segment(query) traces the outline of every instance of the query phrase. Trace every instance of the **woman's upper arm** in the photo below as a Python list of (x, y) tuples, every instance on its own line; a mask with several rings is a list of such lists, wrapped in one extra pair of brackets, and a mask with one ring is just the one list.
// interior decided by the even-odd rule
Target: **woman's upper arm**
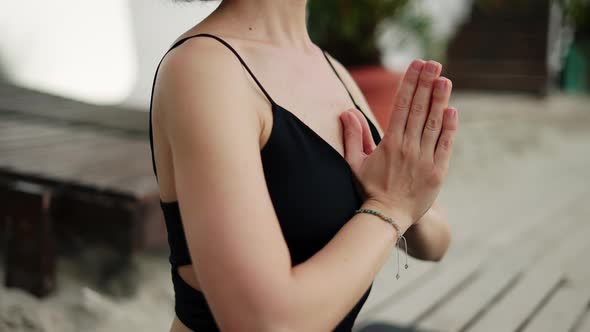
[(250, 330), (268, 326), (270, 319), (279, 319), (284, 310), (286, 284), (291, 270), (290, 256), (267, 189), (260, 156), (260, 122), (252, 102), (253, 89), (246, 78), (247, 73), (230, 51), (216, 41), (201, 40), (186, 46), (181, 52), (173, 51), (162, 65), (158, 81), (158, 108), (164, 113), (163, 122), (172, 153), (176, 190), (188, 246), (200, 284), (215, 317), (222, 330)]

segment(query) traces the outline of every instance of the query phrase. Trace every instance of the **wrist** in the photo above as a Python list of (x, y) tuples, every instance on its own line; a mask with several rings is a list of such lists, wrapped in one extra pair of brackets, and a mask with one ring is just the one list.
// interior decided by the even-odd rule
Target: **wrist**
[(368, 199), (362, 204), (361, 208), (375, 210), (380, 212), (386, 216), (394, 220), (400, 229), (401, 234), (399, 236), (403, 235), (410, 227), (413, 223), (412, 219), (409, 214), (402, 209), (396, 208), (385, 204), (379, 201), (372, 199)]

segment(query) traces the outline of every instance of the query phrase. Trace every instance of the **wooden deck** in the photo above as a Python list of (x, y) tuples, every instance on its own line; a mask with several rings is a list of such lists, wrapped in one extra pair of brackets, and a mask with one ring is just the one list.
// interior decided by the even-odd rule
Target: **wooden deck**
[[(441, 203), (448, 206), (453, 236), (452, 245), (444, 259), (438, 263), (410, 260), (408, 270), (403, 270), (399, 280), (395, 280), (396, 256), (392, 253), (390, 260), (375, 280), (374, 287), (357, 320), (355, 331), (433, 331), (502, 332), (517, 331), (590, 332), (590, 230), (590, 157), (590, 102), (557, 97), (544, 100), (514, 98), (514, 105), (489, 97), (482, 103), (477, 95), (464, 95), (456, 101), (460, 114), (461, 128), (453, 168), (446, 188), (441, 195)], [(541, 159), (528, 156), (541, 152), (547, 156)], [(493, 109), (499, 105), (511, 112)], [(522, 107), (522, 112), (514, 112), (514, 106)]]

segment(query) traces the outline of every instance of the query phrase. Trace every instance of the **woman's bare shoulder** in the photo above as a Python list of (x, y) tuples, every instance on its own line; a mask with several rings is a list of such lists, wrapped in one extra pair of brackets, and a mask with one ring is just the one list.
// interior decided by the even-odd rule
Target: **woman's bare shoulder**
[[(188, 40), (168, 53), (161, 63), (154, 89), (154, 111), (160, 123), (165, 127), (167, 132), (174, 131), (172, 124), (193, 120), (197, 118), (241, 118), (248, 117), (260, 124), (260, 117), (254, 106), (257, 98), (250, 85), (239, 60), (225, 45), (210, 37), (196, 37)], [(205, 113), (217, 113), (208, 115)]]
[[(241, 64), (236, 56), (232, 53), (230, 49), (219, 41), (213, 38), (204, 36), (199, 36), (186, 40), (180, 45), (171, 50), (164, 58), (161, 63), (158, 75), (158, 82), (174, 83), (180, 81), (194, 84), (205, 83), (204, 80), (216, 77), (223, 81), (229, 92), (234, 91), (240, 92), (243, 85), (239, 78), (244, 76), (241, 68)], [(157, 85), (157, 87), (165, 89), (170, 85)], [(215, 79), (210, 83), (216, 84)]]

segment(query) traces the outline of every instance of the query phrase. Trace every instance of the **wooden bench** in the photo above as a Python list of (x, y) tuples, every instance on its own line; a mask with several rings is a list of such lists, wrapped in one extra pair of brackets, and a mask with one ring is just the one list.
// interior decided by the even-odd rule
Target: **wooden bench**
[(166, 240), (166, 232), (159, 204), (157, 185), (152, 171), (148, 139), (148, 112), (94, 106), (11, 86), (0, 86), (0, 198), (3, 203), (0, 207), (0, 232), (4, 239), (5, 284), (9, 287), (20, 287), (38, 296), (48, 295), (56, 285), (55, 274), (57, 253), (76, 253), (84, 248), (96, 246), (115, 252), (114, 261), (103, 269), (106, 279), (116, 276), (118, 271), (127, 267), (134, 251), (150, 248), (164, 248)]

